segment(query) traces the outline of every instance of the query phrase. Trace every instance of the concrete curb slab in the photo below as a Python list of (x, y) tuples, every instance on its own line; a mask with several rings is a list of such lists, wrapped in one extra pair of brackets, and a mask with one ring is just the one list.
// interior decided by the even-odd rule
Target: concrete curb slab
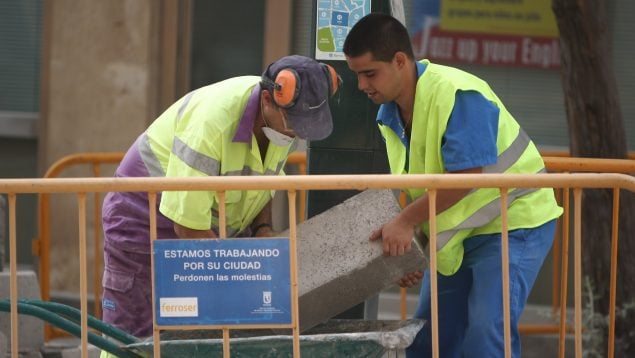
[[(298, 278), (300, 329), (304, 331), (352, 307), (392, 285), (407, 272), (424, 269), (427, 263), (420, 244), (414, 241), (412, 250), (403, 256), (393, 257), (384, 256), (380, 242), (369, 242), (370, 233), (394, 217), (400, 210), (397, 201), (391, 190), (367, 190), (361, 193), (297, 226), (298, 250)], [(282, 236), (289, 235), (287, 230)]]

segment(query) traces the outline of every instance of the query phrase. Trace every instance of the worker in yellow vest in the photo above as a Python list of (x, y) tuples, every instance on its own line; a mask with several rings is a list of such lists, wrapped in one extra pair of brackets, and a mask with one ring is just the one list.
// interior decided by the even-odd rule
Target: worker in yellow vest
[[(535, 146), (486, 82), (461, 70), (431, 63), (427, 60), (415, 61), (407, 29), (396, 19), (387, 14), (371, 13), (357, 22), (345, 39), (344, 51), (349, 68), (356, 74), (359, 88), (376, 104), (381, 104), (376, 121), (386, 144), (391, 174), (492, 173), (540, 173), (545, 171), (544, 164)], [(439, 190), (437, 198), (438, 291), (439, 315), (439, 349), (441, 357), (504, 357), (502, 284), (500, 195), (498, 188)], [(562, 213), (551, 188), (517, 188), (509, 191), (508, 207), (510, 295), (513, 357), (520, 357), (520, 340), (517, 327), (518, 321), (542, 263), (552, 244), (555, 230), (555, 221)], [(370, 240), (382, 240), (384, 252), (390, 256), (400, 255), (409, 250), (416, 227), (429, 234), (428, 198), (425, 189), (406, 189), (412, 201), (392, 220), (372, 233)], [(415, 317), (427, 320), (412, 344), (406, 351), (408, 357), (431, 357), (430, 294), (429, 271), (407, 274), (398, 284), (408, 288), (423, 279), (419, 305)]]
[[(271, 64), (261, 76), (245, 76), (232, 78), (194, 90), (175, 102), (142, 133), (128, 151), (116, 171), (116, 177), (184, 177), (284, 175), (283, 168), (298, 139), (319, 140), (329, 136), (333, 127), (328, 99), (338, 90), (340, 79), (333, 67), (303, 56), (294, 55), (282, 58)], [(137, 337), (146, 337), (152, 335), (151, 270), (148, 197), (146, 193), (111, 192), (106, 195), (103, 206), (103, 215), (105, 268), (103, 278), (103, 320)], [(219, 233), (219, 198), (217, 192), (166, 191), (160, 194), (157, 203), (157, 238), (216, 238)], [(271, 207), (272, 191), (230, 191), (225, 192), (227, 237), (271, 237)]]

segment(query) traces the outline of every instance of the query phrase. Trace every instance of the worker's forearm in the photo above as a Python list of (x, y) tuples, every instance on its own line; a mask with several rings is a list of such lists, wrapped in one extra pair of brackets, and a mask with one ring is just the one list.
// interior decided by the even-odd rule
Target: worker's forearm
[(271, 227), (272, 221), (272, 215), (271, 200), (270, 202), (266, 204), (264, 208), (261, 211), (254, 219), (251, 225), (252, 230), (258, 227), (263, 225), (261, 224), (266, 224), (270, 227)]

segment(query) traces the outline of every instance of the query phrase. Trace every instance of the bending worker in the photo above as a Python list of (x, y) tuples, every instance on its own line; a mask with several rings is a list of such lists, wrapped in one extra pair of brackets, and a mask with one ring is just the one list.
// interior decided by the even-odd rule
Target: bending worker
[[(333, 125), (328, 101), (340, 85), (339, 77), (332, 67), (309, 58), (295, 55), (282, 58), (268, 66), (262, 76), (246, 76), (233, 78), (194, 90), (173, 104), (142, 133), (128, 151), (116, 171), (116, 177), (190, 177), (246, 175), (283, 175), (283, 167), (298, 138), (320, 141), (331, 133)], [(112, 192), (106, 195), (103, 206), (104, 249), (105, 269), (103, 277), (103, 321), (138, 337), (152, 335), (151, 271), (148, 198), (147, 193)], [(218, 234), (219, 199), (216, 192), (186, 192), (166, 191), (157, 197), (157, 238), (215, 238)], [(227, 237), (264, 237), (273, 235), (271, 227), (271, 207), (272, 191), (226, 191), (226, 211)]]
[[(486, 82), (461, 70), (432, 63), (426, 60), (415, 61), (407, 29), (397, 20), (387, 14), (371, 13), (357, 22), (345, 39), (344, 50), (349, 68), (356, 73), (359, 87), (374, 103), (381, 104), (377, 117), (379, 129), (386, 143), (390, 169), (393, 174), (489, 173), (538, 173), (546, 171), (538, 150)], [(500, 192), (498, 188), (439, 190), (437, 200), (439, 354), (443, 357), (502, 357), (504, 352), (501, 252)], [(510, 190), (508, 202), (510, 296), (513, 357), (520, 357), (520, 343), (517, 324), (539, 270), (552, 244), (555, 228), (555, 220), (563, 211), (556, 203), (552, 188), (520, 188)], [(371, 234), (371, 240), (382, 240), (385, 253), (394, 256), (408, 251), (417, 226), (429, 235), (428, 197), (424, 189), (407, 189), (411, 202), (393, 219)], [(430, 319), (430, 272), (408, 274), (399, 282), (402, 287), (413, 286), (423, 277), (419, 305), (414, 317), (423, 318), (426, 322), (406, 352), (408, 357), (430, 357), (432, 349)]]

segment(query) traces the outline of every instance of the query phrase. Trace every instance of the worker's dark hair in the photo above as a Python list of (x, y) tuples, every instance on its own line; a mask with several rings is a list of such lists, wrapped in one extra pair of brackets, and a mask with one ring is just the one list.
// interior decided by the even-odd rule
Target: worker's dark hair
[(391, 62), (395, 53), (399, 51), (404, 52), (410, 59), (414, 60), (414, 55), (407, 30), (402, 23), (390, 15), (382, 13), (370, 13), (358, 21), (349, 32), (345, 41), (343, 49), (345, 55), (349, 57), (358, 57), (370, 52), (376, 61)]

